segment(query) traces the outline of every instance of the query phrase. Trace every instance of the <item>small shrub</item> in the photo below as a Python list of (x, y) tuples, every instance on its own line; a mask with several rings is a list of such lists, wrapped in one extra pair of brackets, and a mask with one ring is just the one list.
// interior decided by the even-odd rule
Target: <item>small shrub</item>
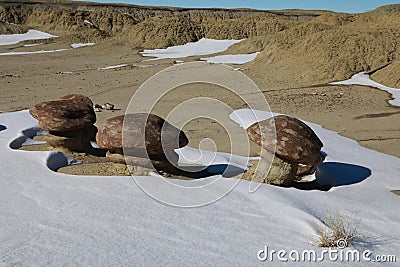
[(350, 246), (352, 241), (360, 237), (357, 231), (352, 222), (344, 220), (343, 216), (337, 215), (335, 216), (331, 216), (327, 217), (324, 221), (325, 227), (319, 230), (319, 236), (318, 245), (321, 247), (333, 247), (344, 248)]

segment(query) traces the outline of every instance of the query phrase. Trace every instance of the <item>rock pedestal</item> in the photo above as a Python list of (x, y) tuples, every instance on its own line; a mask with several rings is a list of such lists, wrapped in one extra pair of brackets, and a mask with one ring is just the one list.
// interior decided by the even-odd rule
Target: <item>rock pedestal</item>
[(297, 164), (287, 162), (275, 156), (264, 148), (261, 148), (261, 160), (257, 162), (252, 162), (253, 166), (243, 174), (242, 179), (249, 180), (255, 182), (262, 183), (266, 183), (281, 186), (289, 186), (293, 183), (297, 168)]
[(92, 149), (91, 143), (90, 142), (95, 140), (97, 129), (94, 125), (96, 118), (93, 108), (90, 104), (91, 100), (85, 96), (79, 95), (70, 95), (62, 97), (64, 99), (39, 103), (29, 110), (30, 114), (39, 121), (39, 127), (49, 133), (45, 136), (45, 140), (48, 146), (59, 149), (65, 149), (77, 152), (86, 152)]
[(246, 130), (251, 140), (261, 146), (261, 159), (258, 166), (249, 170), (253, 177), (253, 181), (262, 182), (283, 186), (288, 186), (296, 180), (296, 177), (311, 174), (315, 172), (316, 166), (324, 160), (324, 157), (320, 151), (323, 144), (313, 131), (306, 124), (299, 120), (288, 116), (280, 115), (254, 124)]

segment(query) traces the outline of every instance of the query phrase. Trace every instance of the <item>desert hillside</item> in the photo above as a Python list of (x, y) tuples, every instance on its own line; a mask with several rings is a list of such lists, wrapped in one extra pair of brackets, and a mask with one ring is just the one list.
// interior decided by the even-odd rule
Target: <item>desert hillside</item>
[(160, 48), (196, 41), (204, 37), (218, 39), (238, 39), (247, 38), (248, 40), (232, 47), (226, 53), (235, 52), (248, 53), (258, 51), (262, 51), (254, 62), (249, 64), (249, 69), (253, 67), (258, 69), (254, 76), (265, 77), (259, 85), (264, 89), (275, 89), (308, 86), (348, 78), (354, 73), (373, 70), (389, 62), (394, 63), (374, 73), (372, 78), (388, 86), (400, 87), (400, 67), (396, 61), (399, 57), (400, 25), (400, 5), (384, 6), (370, 12), (359, 14), (348, 14), (325, 11), (301, 11), (297, 10), (279, 11), (262, 11), (243, 9), (228, 10), (222, 9), (189, 9), (166, 7), (145, 7), (122, 4), (107, 4), (61, 1), (38, 1), (18, 0), (14, 1), (0, 0), (0, 33), (18, 33), (30, 27), (58, 35), (68, 40), (97, 42), (107, 40), (139, 49)]

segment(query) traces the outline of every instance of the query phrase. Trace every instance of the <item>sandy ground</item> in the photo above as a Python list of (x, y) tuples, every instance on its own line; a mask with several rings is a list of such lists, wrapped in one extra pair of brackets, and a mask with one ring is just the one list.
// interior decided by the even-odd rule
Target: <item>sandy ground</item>
[[(115, 104), (117, 110), (97, 112), (97, 127), (107, 119), (124, 113), (131, 97), (143, 82), (156, 73), (174, 64), (172, 60), (163, 60), (142, 62), (143, 58), (136, 51), (126, 47), (104, 42), (94, 46), (53, 53), (15, 56), (0, 56), (0, 111), (13, 111), (29, 108), (38, 102), (55, 99), (63, 95), (74, 93), (84, 94), (92, 98), (94, 103), (102, 104), (108, 102)], [(373, 88), (358, 86), (334, 86), (324, 85), (305, 88), (291, 88), (275, 90), (273, 84), (267, 88), (260, 88), (274, 112), (285, 113), (312, 122), (320, 124), (329, 129), (356, 140), (366, 147), (400, 157), (400, 109), (390, 106), (386, 101), (391, 98), (387, 93)], [(219, 86), (207, 84), (196, 83), (181, 86), (166, 96), (155, 108), (154, 113), (162, 115), (166, 114), (178, 104), (195, 96), (212, 97), (226, 103), (233, 109), (246, 107), (245, 103)], [(201, 143), (200, 147), (206, 149), (215, 149), (219, 151), (230, 152), (231, 146), (225, 129), (210, 120), (200, 118), (189, 122), (184, 128), (190, 140), (190, 145), (196, 147)], [(68, 43), (54, 41), (50, 43), (32, 47), (24, 47), (20, 44), (0, 47), (0, 52), (12, 51), (30, 51), (68, 48)], [(248, 69), (244, 66), (240, 66), (247, 75), (257, 84), (263, 84), (255, 67)], [(98, 68), (119, 64), (135, 64), (140, 66), (106, 70), (98, 70)], [(214, 141), (201, 142), (206, 136)], [(232, 128), (236, 127), (236, 133), (241, 132), (231, 121)], [(257, 152), (253, 145), (252, 154)], [(197, 58), (184, 59), (186, 61), (198, 59)]]

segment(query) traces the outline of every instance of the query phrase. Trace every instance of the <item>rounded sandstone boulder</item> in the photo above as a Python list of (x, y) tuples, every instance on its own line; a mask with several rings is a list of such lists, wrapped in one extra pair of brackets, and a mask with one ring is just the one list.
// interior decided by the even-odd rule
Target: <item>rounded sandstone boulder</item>
[(60, 132), (71, 131), (89, 127), (93, 125), (96, 121), (96, 116), (92, 106), (90, 106), (85, 102), (73, 100), (57, 100), (55, 101), (51, 101), (39, 103), (29, 110), (30, 114), (39, 121), (39, 127), (44, 130), (49, 131), (55, 131)]
[(183, 147), (188, 144), (188, 140), (184, 132), (173, 126), (160, 117), (153, 114), (141, 113), (136, 113), (134, 114), (130, 114), (118, 116), (110, 119), (105, 122), (97, 134), (97, 143), (100, 148), (107, 149), (112, 152), (117, 152), (121, 153), (123, 148), (123, 154), (134, 155), (139, 157), (143, 157), (144, 152), (150, 155), (164, 155), (168, 154), (175, 149)]
[(68, 94), (70, 95), (66, 95), (60, 98), (62, 100), (76, 100), (76, 101), (85, 103), (90, 106), (93, 107), (93, 103), (91, 99), (88, 97), (84, 95), (78, 94)]
[(313, 166), (322, 162), (324, 158), (320, 151), (323, 146), (323, 144), (311, 128), (301, 121), (295, 118), (283, 115), (279, 115), (251, 125), (247, 130), (248, 135), (251, 140), (284, 160), (292, 163), (303, 164), (309, 166)]

